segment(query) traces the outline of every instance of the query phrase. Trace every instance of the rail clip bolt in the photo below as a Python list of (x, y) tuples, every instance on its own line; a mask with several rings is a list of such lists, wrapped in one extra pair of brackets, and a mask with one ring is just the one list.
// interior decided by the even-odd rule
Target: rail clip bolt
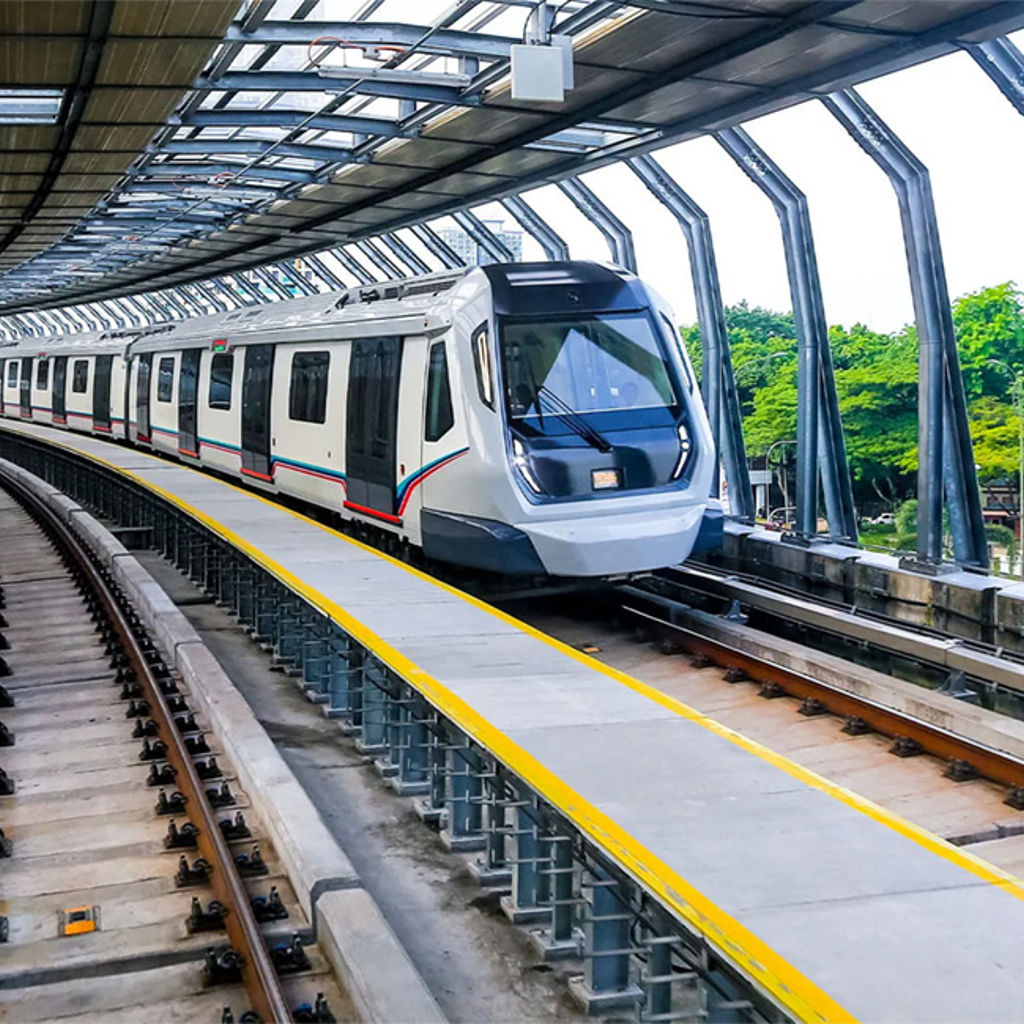
[(1004, 801), (1005, 804), (1017, 810), (1024, 810), (1024, 787), (1015, 786), (1011, 788), (1007, 797)]
[(212, 806), (219, 807), (234, 806), (237, 801), (229, 786), (228, 782), (225, 779), (218, 788), (207, 789), (206, 792), (207, 797)]
[(147, 738), (144, 743), (139, 755), (139, 759), (143, 761), (161, 760), (166, 757), (167, 751), (167, 744), (160, 740), (157, 740), (151, 744)]
[(195, 732), (198, 728), (194, 714), (190, 712), (186, 715), (174, 718), (175, 725), (180, 732)]
[(922, 752), (921, 744), (916, 740), (910, 737), (902, 736), (897, 736), (894, 741), (889, 752), (899, 757), (904, 758), (915, 756)]
[(195, 769), (201, 780), (208, 780), (222, 777), (222, 772), (214, 756), (210, 756), (206, 760), (202, 760), (195, 762)]
[(234, 862), (240, 875), (244, 877), (267, 875), (269, 870), (260, 853), (258, 846), (254, 845), (251, 854), (240, 853), (234, 857)]
[(150, 705), (144, 700), (139, 700), (131, 699), (125, 714), (125, 718), (135, 718), (148, 716), (150, 713)]
[(12, 795), (15, 789), (14, 780), (0, 767), (0, 795)]
[(771, 681), (764, 681), (757, 695), (765, 699), (775, 699), (786, 696), (786, 692), (778, 683)]
[(195, 848), (198, 844), (199, 828), (190, 822), (186, 822), (180, 829), (173, 820), (169, 824), (168, 831), (164, 841), (164, 848), (171, 849)]
[(15, 742), (15, 734), (2, 722), (0, 722), (0, 747), (6, 747), (13, 746)]
[(212, 948), (207, 950), (204, 963), (204, 979), (207, 984), (234, 983), (240, 981), (244, 962), (243, 957), (232, 948), (228, 948), (219, 950)]
[(279, 974), (293, 973), (309, 969), (311, 965), (298, 933), (293, 933), (291, 942), (286, 945), (282, 944), (270, 949), (270, 955), (275, 967)]
[(131, 734), (133, 738), (152, 737), (158, 735), (160, 729), (154, 719), (135, 719), (135, 725)]
[(186, 736), (185, 741), (186, 747), (190, 755), (197, 755), (210, 753), (210, 748), (203, 734), (197, 732), (197, 734)]
[(202, 858), (197, 858), (190, 866), (186, 856), (182, 855), (179, 859), (177, 872), (175, 878), (176, 884), (179, 888), (204, 883), (209, 876), (212, 869), (210, 863)]
[(852, 715), (846, 717), (843, 725), (841, 731), (851, 736), (865, 735), (871, 731), (869, 724), (863, 719), (857, 716)]
[(967, 781), (978, 777), (977, 769), (968, 761), (960, 759), (951, 759), (948, 763), (944, 775), (954, 781), (958, 782)]
[(809, 717), (818, 716), (827, 713), (827, 708), (819, 699), (808, 697), (803, 700), (799, 709), (799, 714)]
[(728, 683), (733, 684), (746, 680), (748, 677), (744, 670), (738, 667), (734, 666), (726, 669), (723, 675), (723, 679)]
[(0, 707), (10, 708), (14, 706), (14, 698), (4, 686), (0, 685)]
[(273, 886), (267, 896), (258, 896), (251, 899), (250, 903), (256, 920), (261, 923), (288, 918), (289, 912), (281, 899), (277, 887)]
[(13, 847), (12, 841), (7, 838), (2, 828), (0, 828), (0, 859), (10, 857), (12, 853)]
[(179, 814), (184, 812), (187, 802), (187, 797), (179, 791), (172, 792), (169, 797), (163, 789), (158, 793), (158, 799), (155, 810), (158, 815), (164, 815)]
[(228, 914), (227, 908), (219, 900), (211, 900), (204, 909), (198, 897), (192, 896), (189, 916), (186, 919), (186, 928), (190, 934), (205, 931), (217, 930), (225, 927), (224, 921)]
[(165, 764), (158, 766), (154, 761), (151, 765), (147, 780), (148, 786), (159, 786), (172, 785), (177, 774), (177, 770), (170, 764)]
[(250, 838), (252, 834), (247, 824), (241, 811), (235, 814), (234, 819), (228, 818), (219, 821), (219, 827), (224, 838), (229, 841)]

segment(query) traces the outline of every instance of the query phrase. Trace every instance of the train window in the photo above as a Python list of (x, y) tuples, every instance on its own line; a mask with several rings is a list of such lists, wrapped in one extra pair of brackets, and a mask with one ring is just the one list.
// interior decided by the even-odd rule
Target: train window
[(429, 352), (425, 420), (425, 440), (430, 441), (438, 441), (454, 424), (454, 419), (445, 344), (437, 341), (431, 347)]
[(72, 391), (75, 393), (86, 393), (88, 382), (88, 373), (89, 365), (87, 360), (81, 359), (73, 361), (72, 372)]
[(175, 362), (173, 357), (162, 357), (158, 365), (158, 377), (157, 400), (164, 403), (171, 402), (173, 395), (174, 373), (174, 366)]
[(328, 371), (330, 358), (329, 352), (297, 352), (292, 357), (289, 399), (289, 418), (293, 420), (324, 424), (326, 417)]
[(42, 359), (37, 362), (36, 379), (36, 388), (40, 390), (44, 390), (48, 388), (49, 384), (49, 359)]
[(16, 360), (9, 360), (7, 364), (8, 369), (7, 380), (7, 386), (12, 388), (19, 386), (19, 362)]
[(228, 410), (231, 406), (232, 381), (234, 358), (234, 354), (219, 353), (212, 356), (210, 375), (210, 382), (208, 400), (208, 407), (215, 409)]

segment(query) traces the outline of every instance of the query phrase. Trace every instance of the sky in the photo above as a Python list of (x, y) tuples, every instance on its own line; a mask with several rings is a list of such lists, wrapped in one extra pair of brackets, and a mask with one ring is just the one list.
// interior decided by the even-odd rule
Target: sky
[[(951, 298), (1008, 279), (1024, 287), (1024, 120), (967, 53), (957, 53), (858, 86), (860, 93), (930, 170)], [(818, 101), (809, 102), (747, 123), (745, 128), (807, 195), (828, 322), (849, 325), (859, 321), (878, 331), (892, 331), (914, 319), (897, 204), (889, 181)], [(713, 139), (704, 137), (661, 150), (655, 155), (709, 214), (725, 304), (743, 301), (783, 311), (791, 308), (778, 220), (770, 203)], [(583, 177), (633, 230), (640, 274), (667, 299), (680, 323), (692, 323), (696, 317), (684, 239), (673, 221), (627, 168), (612, 166)], [(605, 241), (558, 190), (550, 186), (524, 194), (567, 241), (575, 258), (609, 258)], [(539, 257), (539, 250), (528, 244), (524, 255)], [(1024, 48), (1023, 31), (1009, 38)]]

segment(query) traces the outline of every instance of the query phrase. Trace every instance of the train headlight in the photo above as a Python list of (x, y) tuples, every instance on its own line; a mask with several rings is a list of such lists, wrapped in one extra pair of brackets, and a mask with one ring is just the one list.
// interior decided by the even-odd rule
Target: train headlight
[(692, 450), (692, 445), (688, 431), (685, 425), (680, 424), (677, 429), (680, 451), (678, 459), (672, 474), (672, 479), (677, 479), (683, 471), (689, 459), (690, 454)]
[(538, 495), (542, 493), (542, 489), (531, 469), (525, 448), (520, 440), (514, 438), (512, 443), (513, 451), (513, 457), (512, 462), (523, 479), (534, 493)]

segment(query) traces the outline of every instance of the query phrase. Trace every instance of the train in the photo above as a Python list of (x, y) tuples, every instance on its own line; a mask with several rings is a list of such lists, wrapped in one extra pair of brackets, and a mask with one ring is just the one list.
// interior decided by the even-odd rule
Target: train
[(718, 460), (694, 371), (665, 302), (635, 275), (605, 264), (578, 261), (487, 265), (226, 311), (143, 328), (26, 339), (0, 350), (2, 415), (87, 433), (150, 450), (312, 506), (388, 550), (495, 574), (523, 577), (618, 578), (671, 565), (721, 542), (722, 508), (710, 495)]

